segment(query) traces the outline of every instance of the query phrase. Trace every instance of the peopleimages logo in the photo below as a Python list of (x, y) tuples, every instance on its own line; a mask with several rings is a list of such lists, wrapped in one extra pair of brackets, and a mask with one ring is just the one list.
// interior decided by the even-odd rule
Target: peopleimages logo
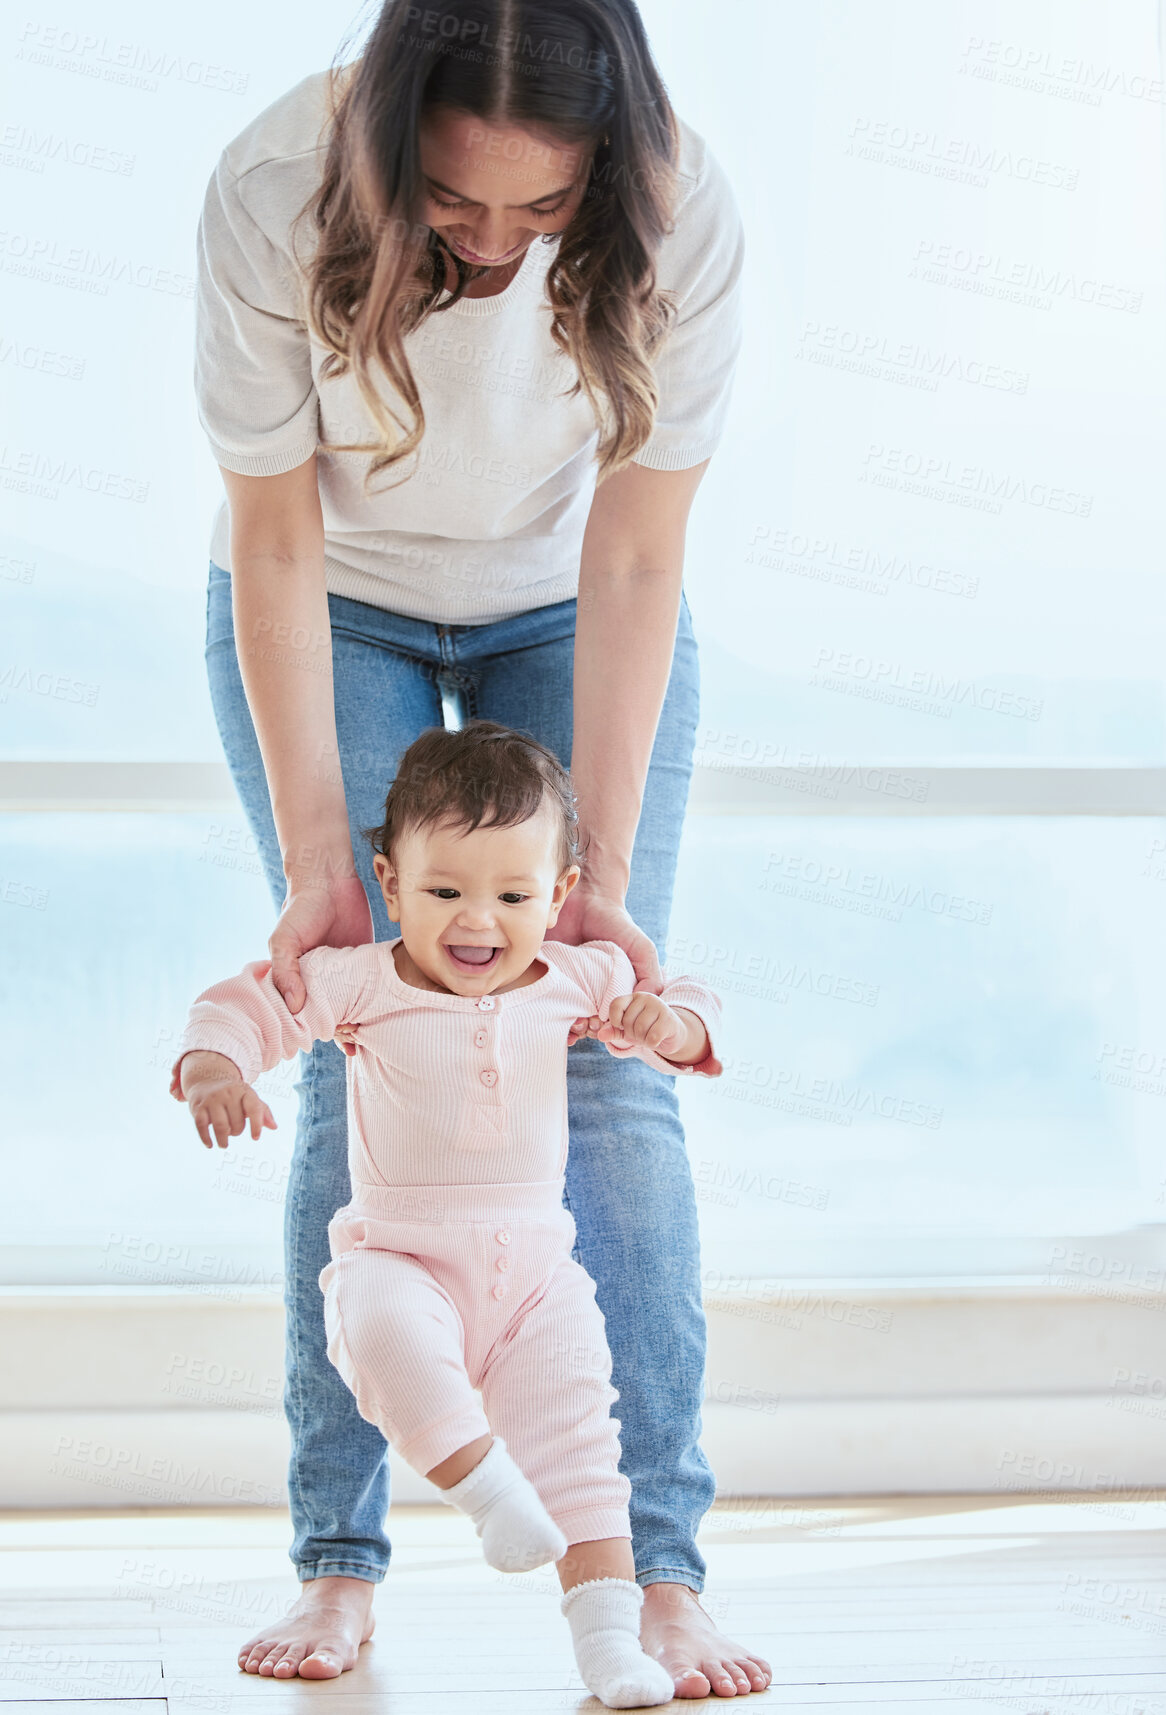
[(34, 450), (13, 449), (5, 445), (0, 448), (0, 486), (54, 501), (62, 489), (72, 489), (109, 498), (128, 500), (136, 504), (143, 504), (149, 496), (150, 484), (135, 477), (85, 465), (66, 456), (52, 455)]
[(951, 138), (924, 127), (859, 116), (852, 121), (846, 151), (848, 155), (974, 186), (983, 190), (995, 179), (1011, 179), (1044, 187), (1072, 191), (1078, 183), (1080, 169), (1029, 154), (961, 138)]
[(70, 138), (50, 131), (38, 132), (24, 125), (10, 124), (0, 134), (0, 162), (23, 169), (42, 172), (46, 163), (51, 162), (126, 176), (132, 176), (136, 162), (136, 156), (79, 138)]
[(28, 21), (24, 25), (16, 52), (16, 59), (56, 70), (62, 70), (155, 93), (164, 81), (233, 94), (245, 94), (249, 81), (249, 74), (178, 53), (52, 23)]
[(826, 534), (760, 524), (754, 527), (743, 563), (792, 573), (823, 582), (830, 582), (882, 595), (895, 584), (974, 600), (979, 590), (979, 577), (892, 551), (865, 545), (850, 545)]
[(1161, 106), (1163, 99), (1162, 77), (1067, 55), (1039, 46), (969, 35), (958, 72), (1098, 107), (1104, 95), (1115, 93)]
[(807, 321), (794, 354), (797, 358), (847, 372), (936, 392), (941, 381), (952, 379), (1005, 392), (1027, 393), (1030, 373), (971, 356), (870, 331), (845, 328), (838, 325)]
[(912, 668), (884, 659), (824, 647), (819, 649), (810, 683), (828, 689), (841, 688), (849, 681), (932, 701), (938, 710), (948, 714), (953, 707), (964, 705), (980, 710), (1035, 721), (1041, 718), (1043, 702), (1008, 690), (956, 676), (950, 679), (930, 669)]
[(904, 909), (916, 908), (929, 914), (984, 926), (991, 921), (993, 907), (990, 903), (914, 881), (888, 877), (877, 872), (857, 870), (849, 864), (826, 862), (799, 854), (770, 851), (763, 866), (761, 888), (890, 920), (901, 921)]
[(97, 252), (83, 245), (73, 245), (47, 236), (6, 229), (0, 231), (0, 268), (6, 273), (107, 297), (111, 285), (122, 285), (157, 292), (165, 296), (193, 299), (195, 287), (194, 277), (116, 252)]
[(85, 359), (51, 348), (7, 338), (0, 334), (0, 363), (32, 373), (76, 380), (84, 379)]
[(957, 504), (970, 505), (998, 514), (1005, 502), (1015, 501), (1044, 510), (1087, 518), (1092, 514), (1093, 496), (987, 466), (963, 464), (942, 455), (870, 442), (858, 480)]
[(930, 283), (951, 286), (982, 295), (1002, 297), (1034, 307), (1048, 309), (1056, 300), (1136, 314), (1141, 312), (1144, 294), (1138, 287), (987, 250), (923, 238), (917, 244), (908, 278), (918, 278)]
[(0, 668), (0, 704), (7, 702), (10, 692), (21, 692), (90, 707), (96, 706), (100, 693), (100, 686), (75, 679), (71, 674), (10, 663)]
[(931, 1104), (851, 1083), (841, 1078), (809, 1076), (799, 1069), (775, 1066), (740, 1057), (723, 1056), (724, 1083), (719, 1079), (714, 1087), (719, 1093), (732, 1094), (732, 1083), (748, 1086), (749, 1090), (795, 1098), (831, 1109), (844, 1116), (844, 1123), (850, 1124), (855, 1115), (936, 1129), (942, 1124), (944, 1110)]
[[(708, 979), (713, 986), (741, 993), (743, 982), (748, 992), (759, 992), (763, 997), (787, 1000), (790, 992), (810, 994), (870, 1007), (878, 1005), (879, 987), (860, 978), (799, 964), (796, 959), (785, 960), (750, 949), (745, 951), (722, 944), (684, 937), (671, 937), (668, 944), (668, 962), (684, 969), (698, 968), (711, 974)], [(748, 984), (770, 985), (756, 990), (748, 990)]]

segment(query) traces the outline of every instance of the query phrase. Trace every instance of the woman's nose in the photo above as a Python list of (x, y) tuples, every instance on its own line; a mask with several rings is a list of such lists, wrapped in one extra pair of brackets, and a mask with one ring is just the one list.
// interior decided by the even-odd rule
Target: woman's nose
[(500, 257), (508, 253), (520, 240), (520, 235), (513, 226), (503, 222), (483, 223), (470, 228), (470, 237), (463, 242), (478, 255), (490, 257)]

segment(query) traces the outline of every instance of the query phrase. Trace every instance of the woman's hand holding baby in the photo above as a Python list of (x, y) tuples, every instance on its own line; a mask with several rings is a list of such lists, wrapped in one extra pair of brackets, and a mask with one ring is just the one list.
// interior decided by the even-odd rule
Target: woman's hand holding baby
[(658, 991), (664, 984), (655, 945), (630, 916), (621, 898), (589, 890), (585, 883), (579, 882), (567, 896), (555, 924), (547, 929), (545, 939), (577, 946), (592, 941), (611, 941), (622, 948), (627, 955), (635, 973), (635, 981), (648, 990)]
[(328, 879), (322, 883), (309, 867), (302, 873), (289, 874), (288, 893), (279, 919), (269, 940), (273, 982), (292, 1014), (302, 1011), (308, 993), (298, 966), (300, 957), (319, 946), (345, 947), (365, 944), (375, 939), (368, 899), (357, 874), (332, 874), (340, 859), (306, 848), (305, 855), (315, 856)]
[(225, 1148), (231, 1136), (239, 1135), (250, 1123), (252, 1139), (258, 1139), (263, 1128), (278, 1129), (268, 1106), (243, 1079), (237, 1066), (227, 1057), (211, 1051), (195, 1051), (184, 1055), (179, 1068), (178, 1088), (172, 1087), (172, 1094), (188, 1103), (194, 1122), (205, 1147), (212, 1148), (211, 1132), (221, 1148)]

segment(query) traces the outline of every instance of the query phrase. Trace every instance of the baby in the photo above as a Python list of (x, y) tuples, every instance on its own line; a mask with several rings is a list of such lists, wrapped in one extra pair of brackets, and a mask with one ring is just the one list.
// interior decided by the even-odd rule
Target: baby
[(490, 1566), (514, 1573), (557, 1561), (579, 1671), (587, 1687), (610, 1708), (656, 1706), (672, 1700), (672, 1677), (639, 1647), (640, 1590), (635, 1575), (608, 1348), (594, 1283), (574, 1257), (575, 1221), (562, 1203), (568, 1143), (567, 1048), (589, 1035), (617, 1056), (636, 1055), (665, 1074), (721, 1074), (710, 1033), (720, 1027), (720, 998), (694, 978), (671, 978), (660, 996), (637, 991), (628, 955), (611, 940), (573, 946), (546, 938), (582, 871), (570, 779), (549, 749), (494, 722), (475, 721), (459, 732), (430, 728), (404, 754), (372, 842), (376, 877), (400, 939), (350, 948), (316, 948), (300, 960), (308, 1000), (292, 1015), (261, 961), (198, 997), (181, 1040), (171, 1090), (187, 1102), (204, 1145), (276, 1124), (251, 1081), (316, 1040), (341, 1040), (347, 1047), (350, 1201), (329, 1224), (332, 1260), (320, 1276), (330, 1357), (368, 1420), (475, 1525)]

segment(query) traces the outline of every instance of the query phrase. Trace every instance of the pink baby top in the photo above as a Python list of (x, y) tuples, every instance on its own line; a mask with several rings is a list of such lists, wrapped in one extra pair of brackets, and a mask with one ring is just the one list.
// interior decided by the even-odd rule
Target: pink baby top
[[(353, 1185), (497, 1184), (548, 1181), (564, 1173), (568, 1150), (567, 1063), (569, 1029), (577, 1017), (596, 1016), (606, 1023), (613, 999), (633, 993), (636, 975), (627, 954), (613, 941), (594, 941), (578, 946), (546, 940), (537, 955), (548, 968), (540, 979), (517, 990), (478, 997), (426, 991), (405, 983), (397, 972), (390, 941), (344, 949), (315, 948), (299, 962), (308, 1000), (299, 1014), (291, 1014), (271, 979), (270, 962), (249, 963), (241, 974), (209, 988), (195, 1001), (179, 1044), (171, 1089), (184, 1053), (211, 1049), (234, 1060), (246, 1082), (319, 1040), (331, 1040), (340, 1024), (355, 1026), (356, 1053), (348, 1062), (349, 1165)], [(664, 1073), (718, 1076), (724, 1069), (714, 1050), (722, 1013), (719, 996), (694, 977), (666, 978), (660, 999), (695, 1012), (709, 1033), (709, 1052), (700, 1063), (680, 1066), (639, 1045), (604, 1044), (616, 1056), (635, 1055)]]

